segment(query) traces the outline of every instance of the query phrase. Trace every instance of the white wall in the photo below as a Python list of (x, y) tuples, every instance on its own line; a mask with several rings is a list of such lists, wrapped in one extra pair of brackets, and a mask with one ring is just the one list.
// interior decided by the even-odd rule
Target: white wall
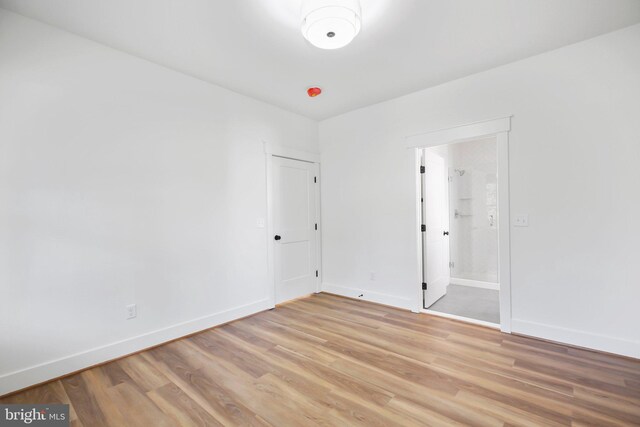
[(404, 137), (428, 131), (513, 114), (510, 151), (511, 214), (530, 214), (529, 228), (511, 228), (513, 330), (554, 340), (640, 357), (640, 262), (640, 58), (640, 24), (636, 26), (324, 121), (320, 123), (323, 187), (323, 288), (348, 295), (364, 294), (364, 298), (412, 308), (416, 307), (419, 284), (417, 273), (414, 171), (413, 150), (406, 149)]
[[(2, 10), (0, 14), (0, 394), (268, 307), (267, 244), (265, 229), (256, 228), (256, 219), (266, 217), (265, 156), (261, 140), (305, 150), (317, 151), (317, 123)], [(138, 318), (125, 321), (125, 305), (137, 303)]]
[[(450, 258), (454, 263), (451, 273), (452, 278), (498, 283), (498, 224), (497, 201), (497, 142), (495, 137), (479, 140), (449, 144), (448, 168), (449, 214), (449, 226)], [(464, 172), (461, 176), (456, 170)]]

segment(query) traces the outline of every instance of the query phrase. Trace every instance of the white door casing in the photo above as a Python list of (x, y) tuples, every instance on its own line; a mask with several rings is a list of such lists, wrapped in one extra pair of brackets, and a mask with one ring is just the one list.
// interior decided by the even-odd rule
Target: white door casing
[(425, 243), (424, 260), (427, 289), (425, 296), (424, 308), (428, 308), (445, 295), (450, 278), (449, 259), (449, 246), (448, 229), (448, 183), (447, 176), (448, 172), (443, 158), (430, 150), (424, 150), (424, 164), (425, 168), (424, 179), (424, 192), (423, 215), (426, 227), (425, 235), (426, 239)]
[[(422, 220), (420, 193), (422, 178), (419, 172), (420, 161), (423, 149), (430, 147), (492, 136), (497, 137), (497, 156), (498, 172), (497, 176), (498, 192), (498, 208), (500, 220), (498, 224), (499, 256), (499, 273), (500, 291), (499, 295), (500, 305), (500, 331), (510, 333), (512, 320), (511, 305), (510, 215), (509, 188), (509, 133), (511, 129), (511, 116), (504, 117), (465, 124), (448, 128), (430, 131), (406, 137), (406, 148), (412, 150), (415, 154), (416, 174), (415, 178), (416, 200), (416, 224), (420, 225)], [(422, 238), (421, 233), (416, 233), (417, 274), (416, 287), (417, 295), (415, 313), (424, 310), (420, 307), (424, 293), (420, 285), (423, 277), (422, 271), (424, 260), (422, 249)], [(427, 309), (431, 313), (436, 313)]]
[(273, 189), (272, 210), (273, 214), (274, 264), (275, 286), (275, 304), (317, 292), (318, 279), (318, 250), (316, 225), (318, 221), (317, 214), (317, 186), (318, 164), (274, 156), (272, 159)]

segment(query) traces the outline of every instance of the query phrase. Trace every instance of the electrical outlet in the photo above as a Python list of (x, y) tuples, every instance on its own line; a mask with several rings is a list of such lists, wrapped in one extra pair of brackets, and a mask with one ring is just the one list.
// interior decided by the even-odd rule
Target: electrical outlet
[(514, 224), (513, 225), (517, 227), (528, 227), (529, 223), (529, 216), (525, 214), (521, 214), (515, 216)]
[(258, 229), (259, 228), (265, 228), (265, 219), (263, 218), (258, 218), (256, 224)]
[(137, 315), (137, 309), (136, 304), (132, 304), (127, 306), (126, 305), (127, 313), (127, 319), (132, 319), (136, 317)]
[(370, 272), (370, 279), (371, 281), (375, 281), (376, 277), (376, 273), (374, 272)]

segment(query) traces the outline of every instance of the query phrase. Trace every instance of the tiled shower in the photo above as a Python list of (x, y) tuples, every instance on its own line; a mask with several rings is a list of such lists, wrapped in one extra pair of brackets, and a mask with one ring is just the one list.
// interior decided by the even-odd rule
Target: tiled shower
[(463, 279), (483, 282), (498, 283), (498, 231), (496, 146), (495, 139), (491, 139), (454, 144), (449, 147), (449, 218), (451, 275), (452, 279)]

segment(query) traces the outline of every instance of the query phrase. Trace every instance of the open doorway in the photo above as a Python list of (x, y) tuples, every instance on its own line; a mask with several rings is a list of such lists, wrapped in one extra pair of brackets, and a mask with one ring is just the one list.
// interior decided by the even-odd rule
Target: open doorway
[(423, 225), (423, 262), (426, 287), (423, 298), (423, 308), (438, 313), (473, 320), (498, 326), (500, 321), (498, 250), (498, 230), (497, 137), (491, 136), (478, 139), (426, 148), (422, 149), (421, 158), (422, 192), (421, 196)]
[(414, 149), (416, 170), (416, 205), (418, 277), (420, 281), (418, 311), (498, 328), (504, 332), (511, 333), (511, 287), (509, 181), (509, 136), (512, 116), (508, 116), (407, 136), (408, 148)]

